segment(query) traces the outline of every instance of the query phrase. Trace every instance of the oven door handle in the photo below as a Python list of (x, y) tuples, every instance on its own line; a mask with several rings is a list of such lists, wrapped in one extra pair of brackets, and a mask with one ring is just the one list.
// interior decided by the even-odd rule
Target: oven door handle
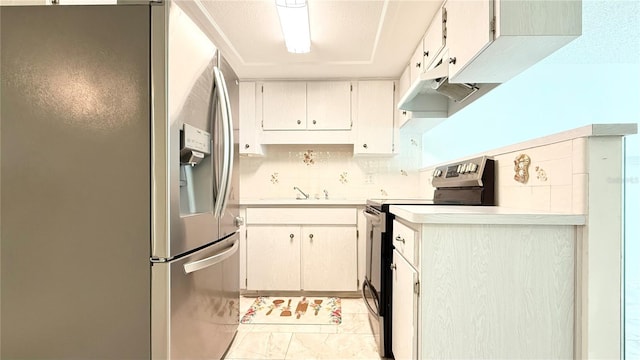
[(380, 225), (381, 222), (380, 217), (379, 215), (369, 212), (365, 209), (364, 211), (363, 209), (363, 213), (366, 218), (371, 221), (372, 225), (377, 226), (375, 225)]
[[(361, 289), (364, 302), (369, 312), (373, 315), (378, 316), (378, 314), (369, 304), (369, 302), (366, 297), (366, 291), (365, 289), (368, 285), (367, 281), (364, 281)], [(374, 301), (376, 301), (376, 300), (373, 296)]]

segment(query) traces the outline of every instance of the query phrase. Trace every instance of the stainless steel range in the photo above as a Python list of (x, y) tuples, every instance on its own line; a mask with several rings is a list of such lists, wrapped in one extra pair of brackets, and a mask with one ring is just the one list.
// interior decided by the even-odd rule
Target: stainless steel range
[(494, 186), (495, 173), (493, 160), (485, 156), (465, 161), (453, 163), (437, 167), (433, 173), (432, 184), (435, 188), (433, 199), (368, 199), (364, 214), (367, 219), (366, 262), (366, 271), (362, 289), (362, 294), (369, 311), (369, 319), (377, 343), (380, 356), (386, 358), (393, 358), (391, 342), (392, 306), (392, 273), (391, 268), (393, 249), (392, 228), (394, 216), (389, 212), (389, 205), (452, 205), (456, 206), (465, 205), (473, 205), (488, 206), (495, 205)]

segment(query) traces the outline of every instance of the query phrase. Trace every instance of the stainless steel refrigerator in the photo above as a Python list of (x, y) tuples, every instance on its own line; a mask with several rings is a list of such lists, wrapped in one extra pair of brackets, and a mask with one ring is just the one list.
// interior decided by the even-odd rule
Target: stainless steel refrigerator
[(130, 4), (79, 6), (0, 6), (0, 340), (0, 359), (217, 359), (223, 356), (236, 333), (239, 315), (238, 200), (237, 152), (238, 84), (236, 75), (203, 30), (176, 3), (135, 1)]

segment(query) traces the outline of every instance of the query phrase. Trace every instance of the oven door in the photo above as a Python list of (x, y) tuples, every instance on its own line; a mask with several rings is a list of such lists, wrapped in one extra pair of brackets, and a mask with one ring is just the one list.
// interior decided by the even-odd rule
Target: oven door
[(380, 295), (382, 276), (381, 270), (382, 262), (382, 235), (384, 231), (385, 223), (385, 213), (378, 210), (372, 207), (368, 207), (364, 210), (364, 214), (367, 220), (366, 241), (366, 270), (364, 282), (362, 288), (362, 295), (369, 312), (369, 319), (373, 334), (377, 343), (380, 356), (384, 357), (385, 353), (384, 334), (384, 306), (381, 306)]
[(378, 210), (372, 207), (368, 207), (363, 211), (367, 221), (366, 224), (366, 267), (365, 280), (369, 281), (373, 289), (372, 290), (376, 292), (380, 291), (381, 287), (382, 243), (382, 235), (385, 229), (385, 213)]

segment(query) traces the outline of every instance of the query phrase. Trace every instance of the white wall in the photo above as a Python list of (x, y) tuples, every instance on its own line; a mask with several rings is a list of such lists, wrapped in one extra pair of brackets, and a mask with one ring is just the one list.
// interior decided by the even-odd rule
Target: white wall
[[(640, 1), (626, 1), (583, 0), (583, 35), (536, 65), (486, 95), (423, 135), (423, 165), (426, 166), (451, 160), (503, 146), (594, 123), (638, 123), (640, 119)], [(635, 259), (640, 258), (640, 203), (640, 142), (638, 134), (626, 138), (626, 175), (623, 180), (613, 177), (607, 181), (624, 181), (626, 186), (625, 232), (626, 244), (626, 354), (628, 358), (640, 358), (640, 264)], [(450, 146), (453, 138), (456, 146)]]

